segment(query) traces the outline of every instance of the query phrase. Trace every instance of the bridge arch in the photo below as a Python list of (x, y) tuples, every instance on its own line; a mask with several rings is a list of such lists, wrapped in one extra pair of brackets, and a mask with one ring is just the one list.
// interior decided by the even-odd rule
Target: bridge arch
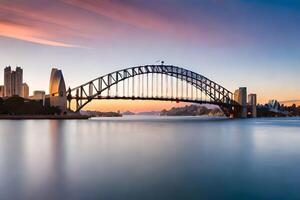
[[(238, 105), (233, 99), (233, 93), (228, 90), (219, 84), (197, 73), (180, 67), (169, 65), (146, 65), (144, 66), (139, 66), (123, 69), (104, 75), (72, 89), (70, 87), (67, 93), (67, 97), (70, 107), (72, 99), (76, 101), (76, 111), (80, 110), (91, 101), (95, 99), (128, 99), (153, 100), (172, 101), (198, 103), (203, 103), (219, 105), (222, 109), (224, 111)], [(205, 95), (208, 98), (204, 99), (198, 97), (198, 92)], [(114, 95), (110, 92), (114, 90)], [(185, 92), (185, 97), (182, 93)], [(154, 89), (156, 93), (154, 96)]]

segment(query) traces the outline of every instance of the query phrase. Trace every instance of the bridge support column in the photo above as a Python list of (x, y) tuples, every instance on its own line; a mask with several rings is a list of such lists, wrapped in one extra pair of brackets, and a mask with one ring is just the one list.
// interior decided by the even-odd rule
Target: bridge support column
[(255, 94), (249, 94), (248, 97), (248, 104), (250, 108), (250, 110), (249, 110), (251, 114), (252, 119), (253, 118), (256, 118), (257, 116), (257, 95)]
[(241, 118), (247, 118), (247, 88), (245, 87), (241, 87), (235, 91), (234, 94), (234, 100), (239, 103), (241, 107), (235, 111), (235, 115), (237, 115), (234, 117)]
[(76, 92), (76, 109), (75, 107), (76, 111), (79, 109), (79, 89), (77, 89)]

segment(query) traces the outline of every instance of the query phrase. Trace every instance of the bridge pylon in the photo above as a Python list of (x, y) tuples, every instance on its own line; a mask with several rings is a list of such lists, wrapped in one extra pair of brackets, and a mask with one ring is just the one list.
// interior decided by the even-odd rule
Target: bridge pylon
[(247, 118), (247, 88), (245, 87), (240, 87), (239, 89), (235, 90), (234, 95), (234, 100), (241, 106), (239, 107), (235, 107), (233, 114), (234, 118)]

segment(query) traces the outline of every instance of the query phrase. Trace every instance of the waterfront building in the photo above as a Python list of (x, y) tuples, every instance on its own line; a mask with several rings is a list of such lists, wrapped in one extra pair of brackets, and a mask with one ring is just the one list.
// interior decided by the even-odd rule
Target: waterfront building
[(22, 91), (21, 96), (26, 99), (30, 98), (29, 97), (29, 87), (27, 83), (23, 83), (22, 86)]
[(30, 96), (29, 99), (39, 101), (43, 100), (42, 101), (43, 106), (45, 106), (45, 100), (46, 98), (45, 91), (41, 90), (37, 90), (33, 92), (33, 96)]
[(0, 88), (0, 97), (4, 97), (4, 85), (1, 85)]
[(274, 112), (279, 112), (281, 109), (280, 103), (276, 100), (274, 98), (273, 100), (269, 100), (268, 105), (269, 110), (273, 111)]
[(49, 87), (50, 103), (51, 106), (55, 106), (59, 107), (64, 113), (67, 109), (67, 105), (66, 88), (64, 78), (61, 70), (54, 68), (53, 68), (51, 72)]
[(35, 100), (43, 100), (45, 97), (45, 91), (41, 90), (37, 90), (33, 92), (33, 96), (30, 97), (30, 99)]
[(247, 88), (245, 87), (241, 87), (235, 91), (234, 94), (234, 100), (237, 102), (241, 105), (241, 109), (239, 113), (239, 116), (238, 117), (242, 118), (246, 118), (247, 116)]
[(255, 94), (249, 94), (248, 97), (248, 104), (250, 107), (251, 116), (254, 118), (258, 117), (257, 116), (257, 95)]
[(22, 92), (23, 75), (23, 71), (21, 67), (16, 67), (16, 71), (12, 71), (10, 66), (7, 67), (5, 67), (4, 72), (4, 95), (5, 97), (9, 97), (15, 95), (21, 96)]

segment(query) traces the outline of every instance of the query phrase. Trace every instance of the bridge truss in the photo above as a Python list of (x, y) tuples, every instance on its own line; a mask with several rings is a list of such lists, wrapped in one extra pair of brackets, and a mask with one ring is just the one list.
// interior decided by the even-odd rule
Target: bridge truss
[(67, 97), (70, 107), (72, 99), (76, 101), (76, 111), (80, 110), (91, 101), (97, 99), (119, 99), (142, 100), (155, 100), (168, 101), (185, 102), (205, 104), (213, 104), (218, 105), (226, 112), (239, 104), (233, 100), (233, 93), (215, 82), (199, 74), (183, 68), (167, 65), (147, 65), (145, 66), (140, 66), (123, 69), (104, 75), (72, 89), (70, 87), (67, 93)]

